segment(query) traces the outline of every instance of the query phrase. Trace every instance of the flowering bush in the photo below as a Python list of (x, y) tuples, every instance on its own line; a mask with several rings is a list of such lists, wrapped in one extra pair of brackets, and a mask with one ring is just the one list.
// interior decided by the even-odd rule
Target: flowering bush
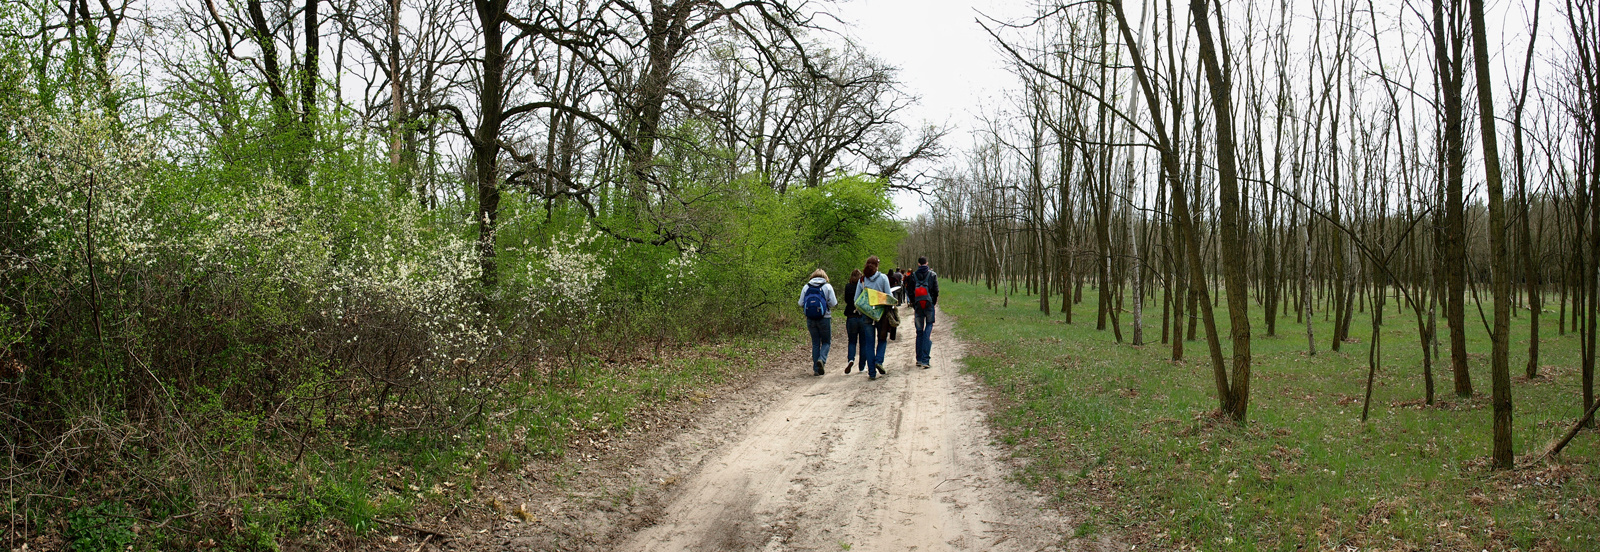
[[(256, 432), (302, 434), (313, 429), (311, 413), (383, 409), (401, 398), (429, 416), (460, 418), (488, 383), (472, 364), (489, 349), (496, 330), (474, 288), (478, 267), (474, 245), (408, 200), (388, 198), (384, 190), (343, 186), (333, 193), (288, 185), (269, 172), (231, 179), (209, 159), (185, 164), (155, 162), (149, 139), (120, 128), (92, 111), (70, 116), (46, 111), (26, 121), (0, 167), (0, 211), (6, 213), (0, 235), (0, 368), (28, 375), (15, 381), (0, 377), (0, 415), (39, 422), (30, 427), (8, 424), (3, 431), (9, 443), (60, 451), (49, 442), (83, 416), (102, 417), (108, 404), (126, 419), (162, 420), (177, 404), (207, 412), (187, 426), (197, 437), (221, 445), (255, 440)], [(38, 469), (89, 470), (82, 462), (104, 462), (115, 453), (39, 460)]]
[(601, 237), (598, 233), (580, 232), (563, 232), (555, 236), (549, 245), (530, 248), (523, 273), (522, 298), (526, 303), (528, 316), (564, 319), (582, 310), (593, 308), (597, 290), (606, 277), (607, 264), (601, 262), (601, 255), (593, 251), (595, 242)]

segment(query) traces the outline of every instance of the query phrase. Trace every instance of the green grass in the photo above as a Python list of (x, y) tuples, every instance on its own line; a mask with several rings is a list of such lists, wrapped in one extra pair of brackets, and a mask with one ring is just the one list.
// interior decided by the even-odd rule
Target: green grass
[[(1307, 356), (1304, 325), (1279, 317), (1279, 336), (1266, 337), (1259, 307), (1252, 305), (1254, 370), (1248, 423), (1241, 426), (1214, 418), (1217, 402), (1204, 337), (1185, 344), (1186, 362), (1170, 362), (1170, 345), (1160, 344), (1160, 302), (1146, 309), (1145, 347), (1116, 343), (1110, 330), (1095, 331), (1094, 294), (1087, 289), (1071, 326), (1037, 311), (1037, 298), (1013, 296), (1007, 309), (998, 295), (977, 285), (945, 284), (941, 307), (958, 319), (958, 334), (973, 343), (966, 363), (1000, 398), (994, 418), (1002, 439), (1030, 461), (1020, 477), (1086, 515), (1084, 535), (1108, 532), (1163, 549), (1191, 547), (1207, 550), (1379, 549), (1384, 550), (1591, 550), (1600, 539), (1600, 432), (1582, 432), (1556, 461), (1505, 473), (1487, 469), (1491, 429), (1488, 364), (1489, 340), (1469, 304), (1468, 339), (1473, 383), (1481, 396), (1459, 400), (1453, 393), (1448, 368), (1435, 363), (1437, 406), (1422, 407), (1421, 357), (1411, 318), (1388, 311), (1370, 421), (1360, 422), (1371, 320), (1359, 312), (1341, 352), (1328, 351), (1332, 324), (1314, 315), (1319, 354)], [(1581, 414), (1576, 335), (1557, 336), (1553, 314), (1542, 319), (1541, 380), (1519, 379), (1526, 356), (1526, 313), (1513, 323), (1514, 443), (1518, 455), (1541, 451)], [(1227, 335), (1225, 305), (1218, 306), (1219, 331)], [(1124, 337), (1130, 337), (1131, 314), (1123, 313)]]

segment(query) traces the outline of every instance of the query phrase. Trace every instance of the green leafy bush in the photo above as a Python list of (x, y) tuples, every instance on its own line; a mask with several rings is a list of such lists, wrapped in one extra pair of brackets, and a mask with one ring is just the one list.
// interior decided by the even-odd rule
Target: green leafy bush
[[(21, 534), (64, 530), (46, 522), (66, 518), (66, 536), (78, 549), (191, 548), (210, 538), (231, 549), (264, 550), (330, 522), (358, 535), (413, 503), (377, 482), (358, 452), (378, 448), (389, 459), (447, 470), (492, 462), (460, 452), (487, 442), (507, 419), (525, 421), (519, 449), (503, 449), (495, 462), (514, 466), (516, 453), (559, 454), (569, 427), (547, 424), (586, 414), (591, 424), (621, 425), (635, 404), (681, 398), (690, 382), (714, 381), (721, 364), (702, 360), (625, 377), (578, 378), (560, 367), (597, 366), (596, 359), (778, 327), (806, 275), (818, 265), (843, 274), (871, 253), (888, 256), (900, 235), (884, 186), (868, 178), (844, 176), (809, 190), (780, 194), (761, 175), (733, 173), (730, 153), (709, 148), (706, 125), (684, 122), (663, 145), (660, 192), (639, 197), (624, 181), (602, 188), (603, 210), (570, 201), (507, 192), (496, 237), (499, 285), (482, 288), (472, 197), (443, 194), (428, 205), (398, 190), (384, 141), (352, 114), (329, 109), (311, 136), (284, 131), (266, 100), (231, 89), (225, 123), (208, 132), (120, 114), (95, 82), (43, 80), (52, 68), (23, 71), (14, 36), (0, 31), (0, 361), (0, 458), (7, 480), (24, 482), (6, 502), (24, 515)], [(173, 89), (160, 102), (196, 102), (205, 91)], [(136, 519), (187, 530), (134, 532)], [(497, 407), (524, 414), (493, 419)], [(14, 21), (0, 4), (0, 26)]]
[(121, 552), (134, 542), (135, 534), (132, 529), (133, 521), (124, 504), (110, 502), (101, 502), (74, 510), (67, 515), (68, 527), (67, 537), (74, 552)]
[(884, 270), (896, 266), (895, 251), (906, 233), (902, 223), (891, 218), (893, 205), (885, 187), (881, 182), (859, 176), (844, 176), (826, 182), (819, 187), (797, 191), (795, 200), (800, 219), (801, 252), (808, 260), (836, 275), (836, 285), (846, 280), (850, 270), (861, 267), (868, 256), (878, 255)]

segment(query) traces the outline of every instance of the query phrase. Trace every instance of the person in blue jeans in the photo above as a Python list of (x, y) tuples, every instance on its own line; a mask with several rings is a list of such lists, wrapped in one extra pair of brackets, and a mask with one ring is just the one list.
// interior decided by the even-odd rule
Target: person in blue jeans
[[(864, 328), (868, 328), (868, 319), (856, 309), (853, 299), (857, 291), (862, 272), (858, 269), (852, 271), (850, 278), (845, 289), (844, 313), (846, 318), (846, 328), (848, 340), (847, 353), (847, 363), (844, 373), (849, 374), (855, 365), (858, 345)], [(861, 355), (863, 359), (869, 358), (864, 347)], [(865, 366), (865, 360), (863, 360), (863, 369)]]
[[(885, 357), (887, 342), (887, 327), (879, 325), (867, 318), (867, 325), (862, 337), (865, 352), (871, 351), (871, 355), (865, 355), (862, 362), (867, 368), (870, 380), (876, 380), (879, 374), (883, 372), (883, 364)], [(863, 276), (857, 287), (877, 290), (887, 295), (892, 294), (887, 276), (878, 272), (879, 260), (878, 256), (869, 256), (862, 270)]]
[(808, 294), (816, 294), (821, 298), (822, 308), (819, 316), (812, 318), (814, 314), (807, 312), (807, 326), (812, 342), (814, 376), (824, 375), (824, 368), (831, 345), (831, 311), (839, 303), (825, 271), (819, 268), (813, 272), (810, 279), (801, 291), (798, 303), (801, 308), (805, 310)]
[(916, 362), (918, 367), (926, 369), (931, 367), (932, 329), (935, 322), (935, 309), (939, 296), (937, 274), (929, 268), (926, 257), (919, 257), (917, 270), (908, 277), (904, 287), (910, 288), (907, 294), (914, 310), (914, 325), (916, 332)]

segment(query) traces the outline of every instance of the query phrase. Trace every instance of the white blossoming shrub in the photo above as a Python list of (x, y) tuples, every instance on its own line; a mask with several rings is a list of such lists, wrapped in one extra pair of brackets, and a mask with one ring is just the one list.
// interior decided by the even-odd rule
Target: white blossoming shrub
[[(92, 334), (98, 346), (124, 322), (116, 308), (126, 284), (146, 283), (125, 280), (123, 268), (154, 265), (159, 252), (151, 246), (152, 225), (140, 208), (149, 191), (146, 180), (148, 143), (142, 137), (123, 134), (104, 118), (92, 113), (70, 119), (43, 119), (13, 128), (18, 138), (0, 171), (0, 210), (6, 214), (0, 228), (0, 308), (7, 311), (0, 319), (0, 363), (37, 366), (35, 355), (74, 352), (80, 344), (74, 338)], [(72, 366), (77, 385), (63, 388), (119, 388), (125, 383), (116, 372), (85, 362)], [(29, 389), (28, 397), (43, 389)]]
[[(221, 504), (228, 512), (205, 512), (199, 519), (238, 519), (240, 489), (297, 460), (283, 445), (306, 442), (313, 451), (359, 427), (445, 429), (468, 417), (496, 385), (492, 364), (483, 361), (499, 340), (479, 294), (477, 253), (458, 216), (445, 210), (426, 212), (413, 201), (392, 196), (382, 177), (362, 179), (362, 164), (322, 161), (318, 177), (299, 187), (236, 151), (208, 152), (185, 158), (156, 146), (159, 140), (124, 129), (91, 111), (72, 116), (35, 108), (27, 118), (7, 118), (13, 97), (0, 98), (0, 414), (5, 474), (22, 491), (130, 505), (131, 513), (174, 491), (197, 504)], [(62, 518), (77, 503), (27, 513), (40, 521)]]
[(47, 404), (65, 411), (112, 403), (132, 413), (163, 410), (171, 400), (200, 406), (209, 420), (236, 420), (214, 425), (213, 439), (242, 439), (239, 428), (277, 431), (302, 420), (301, 411), (367, 405), (381, 410), (399, 400), (442, 417), (465, 411), (457, 408), (481, 393), (485, 378), (471, 372), (474, 363), (490, 346), (494, 330), (474, 291), (479, 269), (473, 243), (452, 230), (460, 221), (435, 219), (408, 200), (390, 198), (380, 183), (364, 190), (345, 181), (333, 190), (292, 186), (268, 172), (231, 173), (208, 158), (184, 164), (153, 163), (148, 141), (88, 114), (74, 119), (41, 119), (23, 129), (25, 138), (5, 168), (0, 208), (12, 216), (2, 226), (0, 262), (0, 364), (18, 363), (32, 369), (16, 404)]
[(558, 233), (548, 245), (530, 247), (528, 251), (523, 272), (522, 299), (527, 309), (525, 315), (536, 318), (559, 320), (567, 319), (585, 309), (592, 309), (600, 284), (605, 280), (607, 266), (601, 263), (602, 256), (594, 250), (594, 245), (601, 235), (591, 232), (578, 231)]
[(572, 360), (599, 325), (601, 316), (610, 311), (603, 292), (612, 262), (613, 247), (608, 239), (581, 224), (568, 224), (564, 221), (545, 223), (532, 217), (520, 217), (514, 214), (502, 219), (504, 231), (502, 243), (513, 240), (514, 244), (503, 247), (501, 257), (503, 278), (495, 296), (503, 311), (501, 321), (507, 332), (516, 338), (514, 346), (525, 364), (543, 365), (554, 359)]

